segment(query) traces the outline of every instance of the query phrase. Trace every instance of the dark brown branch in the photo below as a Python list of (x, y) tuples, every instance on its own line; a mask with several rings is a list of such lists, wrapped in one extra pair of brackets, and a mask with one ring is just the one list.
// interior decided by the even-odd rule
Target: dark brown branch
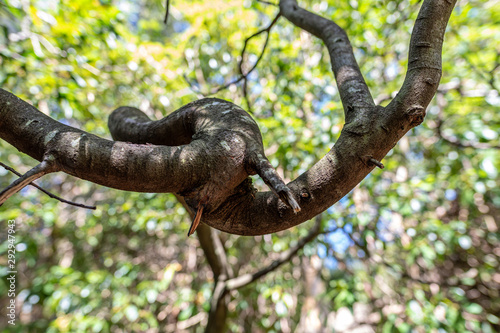
[(233, 276), (232, 270), (227, 261), (225, 250), (221, 242), (220, 238), (215, 229), (211, 228), (206, 225), (202, 224), (198, 229), (197, 233), (201, 246), (214, 274), (214, 280), (215, 282), (210, 304), (211, 306), (208, 315), (208, 322), (205, 331), (207, 333), (215, 332), (216, 333), (224, 331), (227, 314), (227, 294), (224, 288), (225, 284), (225, 281)]
[(224, 331), (225, 318), (227, 314), (226, 301), (229, 292), (246, 286), (254, 282), (258, 279), (275, 270), (283, 264), (290, 261), (305, 245), (315, 239), (321, 233), (321, 214), (316, 217), (313, 227), (307, 235), (299, 240), (295, 246), (281, 253), (279, 258), (267, 266), (252, 274), (246, 274), (238, 277), (227, 279), (221, 276), (221, 278), (215, 281), (214, 289), (210, 303), (211, 305), (209, 313), (209, 322), (206, 328), (206, 333), (211, 332), (220, 332)]
[(227, 305), (228, 291), (225, 287), (225, 280), (219, 280), (215, 283), (210, 302), (209, 316), (207, 325), (205, 329), (205, 333), (217, 333), (226, 331)]
[(197, 230), (197, 235), (198, 237), (205, 256), (214, 274), (215, 281), (217, 281), (220, 277), (224, 279), (231, 278), (233, 274), (232, 270), (227, 261), (226, 253), (219, 236), (216, 230), (205, 224), (201, 224)]
[[(187, 105), (158, 122), (150, 121), (148, 117), (138, 109), (123, 106), (111, 113), (109, 125), (114, 139), (137, 143), (113, 142), (62, 124), (41, 113), (32, 106), (0, 88), (0, 137), (41, 162), (49, 156), (57, 170), (103, 185), (123, 190), (162, 193), (167, 192), (180, 193), (191, 207), (198, 207), (200, 203), (205, 206), (203, 214), (215, 210), (230, 196), (236, 193), (247, 193), (254, 191), (244, 181), (249, 175), (258, 174), (271, 186), (278, 197), (288, 200), (283, 202), (297, 211), (298, 206), (291, 193), (274, 169), (263, 167), (269, 164), (264, 154), (260, 132), (257, 125), (247, 112), (229, 102), (218, 99), (208, 99), (196, 101)], [(5, 192), (3, 199), (31, 181), (19, 181)], [(199, 155), (203, 156), (203, 164), (199, 164)]]
[[(211, 303), (211, 307), (208, 313), (208, 322), (205, 329), (205, 333), (216, 333), (224, 331), (227, 313), (227, 303), (226, 298), (227, 294), (224, 290), (224, 283), (228, 278), (232, 278), (233, 274), (232, 270), (227, 261), (226, 253), (219, 236), (216, 230), (203, 223), (197, 228), (196, 233), (205, 257), (214, 275), (215, 284), (212, 292)], [(195, 216), (194, 211), (187, 204), (183, 197), (175, 195), (178, 200), (186, 209), (192, 221)]]
[[(95, 210), (97, 206), (90, 206), (69, 201), (59, 197), (37, 185), (38, 184), (36, 184), (32, 182), (28, 184), (36, 188), (44, 193), (50, 197), (64, 203), (78, 207), (83, 208)], [(8, 166), (1, 162), (0, 161), (0, 166), (20, 177), (22, 174), (18, 172), (14, 169)]]
[(425, 113), (427, 107), (437, 90), (441, 76), (442, 69), (441, 58), (445, 30), (456, 0), (442, 1), (444, 0), (425, 0), (422, 6), (413, 29), (409, 50), (408, 61), (408, 67), (404, 83), (401, 89), (392, 102), (386, 107), (390, 110), (395, 109), (401, 110), (404, 115), (412, 120), (413, 126), (420, 124), (423, 120)]
[(345, 31), (334, 22), (299, 7), (295, 0), (280, 0), (280, 7), (282, 15), (295, 25), (307, 31), (322, 40), (325, 44), (329, 52), (333, 70), (346, 115), (346, 122), (350, 121), (351, 116), (349, 111), (362, 107), (370, 107), (374, 106), (373, 99), (365, 82), (355, 58), (353, 52), (349, 39)]
[(167, 25), (167, 22), (169, 14), (170, 0), (166, 0), (166, 10), (164, 20), (164, 24)]

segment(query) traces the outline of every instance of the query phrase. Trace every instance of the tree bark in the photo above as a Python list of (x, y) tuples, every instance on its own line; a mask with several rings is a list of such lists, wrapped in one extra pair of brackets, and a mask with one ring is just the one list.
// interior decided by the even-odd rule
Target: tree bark
[[(181, 195), (194, 210), (202, 208), (202, 222), (229, 233), (244, 235), (260, 235), (284, 230), (309, 220), (338, 201), (363, 179), (379, 162), (409, 130), (422, 122), (428, 105), (437, 90), (441, 74), (441, 55), (444, 32), (456, 0), (425, 0), (415, 23), (410, 44), (408, 69), (402, 89), (386, 108), (375, 105), (353, 55), (352, 48), (345, 32), (333, 22), (300, 8), (294, 0), (281, 0), (280, 5), (281, 14), (295, 25), (322, 39), (329, 51), (333, 70), (343, 104), (346, 123), (336, 144), (324, 157), (309, 170), (290, 183), (285, 185), (264, 155), (260, 133), (256, 124), (246, 112), (229, 102), (217, 99), (205, 99), (188, 104), (162, 120), (153, 122), (138, 110), (126, 107), (118, 109), (111, 115), (109, 125), (115, 139), (131, 142), (110, 141), (59, 123), (43, 114), (30, 105), (4, 90), (0, 90), (0, 136), (21, 151), (40, 161), (51, 161), (50, 167), (43, 172), (61, 171), (102, 185), (124, 190), (146, 192), (173, 192)], [(271, 188), (271, 192), (256, 192), (247, 177), (257, 172)], [(27, 180), (28, 176), (0, 195), (0, 203), (8, 197), (15, 187)]]

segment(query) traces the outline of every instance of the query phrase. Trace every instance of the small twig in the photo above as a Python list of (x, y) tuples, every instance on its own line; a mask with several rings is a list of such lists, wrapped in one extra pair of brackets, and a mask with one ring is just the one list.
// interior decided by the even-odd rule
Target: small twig
[(446, 136), (442, 133), (441, 133), (437, 135), (445, 141), (457, 147), (462, 148), (484, 149), (500, 149), (500, 145), (491, 145), (487, 143), (474, 142), (468, 141), (461, 141), (455, 138)]
[[(204, 94), (199, 88), (192, 83), (185, 73), (184, 72), (183, 77), (185, 81), (188, 85), (190, 90), (196, 94), (198, 98), (204, 98), (208, 96), (208, 94)], [(200, 85), (198, 81), (195, 79), (194, 79), (198, 85)]]
[[(252, 35), (245, 40), (243, 48), (241, 52), (241, 59), (238, 64), (240, 76), (236, 79), (224, 85), (212, 90), (212, 95), (222, 90), (227, 89), (230, 85), (236, 84), (244, 80), (246, 82), (248, 75), (252, 73), (255, 69), (259, 63), (263, 56), (267, 46), (269, 40), (270, 32), (272, 28), (276, 23), (281, 16), (281, 13), (279, 12), (267, 28), (262, 29)], [(244, 57), (248, 43), (251, 39), (265, 32), (266, 34), (266, 39), (260, 54), (257, 60), (251, 69), (247, 72), (243, 74), (243, 65)]]
[(204, 207), (205, 207), (205, 205), (200, 203), (199, 205), (198, 203), (197, 213), (196, 211), (195, 217), (192, 223), (187, 235), (188, 237), (193, 234), (196, 229), (200, 223)]
[(276, 7), (280, 5), (267, 1), (263, 0), (256, 0), (257, 2), (261, 2), (261, 3), (269, 5), (276, 6)]
[(21, 176), (0, 192), (0, 206), (11, 196), (19, 191), (33, 181), (47, 174), (55, 171), (54, 164), (50, 162), (50, 158), (44, 160), (36, 166)]
[(379, 161), (373, 158), (371, 158), (370, 157), (369, 162), (378, 167), (381, 169), (384, 169), (384, 165)]
[[(441, 139), (459, 148), (463, 148), (486, 149), (500, 149), (500, 145), (494, 145), (487, 143), (467, 141), (462, 141), (456, 138), (447, 136), (443, 130), (444, 123), (443, 114), (443, 106), (438, 104), (439, 110), (437, 117), (436, 135)], [(439, 93), (438, 96), (439, 99)]]
[(273, 261), (272, 263), (258, 271), (252, 274), (248, 274), (242, 275), (226, 281), (226, 290), (231, 290), (238, 289), (247, 285), (253, 282), (263, 276), (273, 271), (283, 264), (290, 261), (290, 259), (296, 255), (298, 251), (302, 249), (305, 245), (315, 239), (318, 235), (322, 233), (321, 228), (321, 214), (316, 217), (314, 226), (306, 236), (298, 241), (298, 243), (293, 247), (281, 253), (278, 259)]
[[(28, 184), (33, 186), (47, 195), (52, 198), (64, 203), (83, 208), (95, 210), (97, 206), (89, 206), (69, 201), (59, 197), (44, 189), (32, 182)], [(20, 177), (23, 175), (14, 169), (8, 166), (1, 162), (0, 161), (0, 166)]]
[(164, 19), (164, 24), (167, 25), (167, 22), (169, 14), (169, 8), (170, 0), (166, 0), (166, 11)]

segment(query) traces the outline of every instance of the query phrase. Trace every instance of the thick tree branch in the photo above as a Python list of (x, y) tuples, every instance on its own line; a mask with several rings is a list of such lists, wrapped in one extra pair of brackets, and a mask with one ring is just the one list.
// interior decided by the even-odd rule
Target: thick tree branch
[[(127, 107), (118, 108), (110, 116), (110, 128), (114, 139), (137, 143), (113, 142), (62, 124), (41, 113), (32, 106), (4, 90), (0, 89), (0, 136), (20, 150), (41, 161), (45, 156), (49, 156), (55, 169), (98, 184), (124, 190), (143, 192), (168, 192), (177, 193), (184, 197), (189, 205), (196, 210), (202, 204), (206, 213), (215, 210), (231, 195), (252, 190), (247, 183), (241, 184), (248, 176), (258, 173), (274, 192), (296, 211), (301, 210), (292, 194), (264, 156), (261, 136), (257, 125), (245, 111), (229, 102), (217, 99), (200, 100), (187, 105), (160, 121), (154, 123), (138, 109)], [(21, 188), (19, 182), (15, 184), (17, 191)], [(8, 195), (13, 194), (12, 190), (8, 188)], [(21, 184), (25, 187), (29, 182)]]
[(181, 160), (192, 157), (194, 148), (183, 146), (174, 147), (141, 145), (110, 141), (60, 123), (45, 115), (32, 106), (4, 90), (0, 88), (0, 137), (14, 146), (21, 151), (40, 161), (49, 156), (54, 160), (53, 164), (57, 171), (62, 171), (74, 176), (99, 184), (119, 189), (141, 192), (176, 192), (183, 187), (191, 185), (192, 181), (182, 177), (182, 169), (189, 169), (189, 163), (185, 163)]
[(386, 108), (390, 110), (397, 109), (402, 110), (407, 117), (411, 119), (413, 126), (420, 124), (424, 119), (427, 107), (437, 90), (441, 76), (442, 69), (441, 58), (445, 30), (456, 0), (427, 0), (423, 4), (418, 16), (412, 33), (409, 50), (408, 61), (408, 67), (404, 83), (401, 89), (393, 101), (392, 100)]
[[(368, 174), (394, 146), (404, 134), (422, 121), (427, 105), (437, 89), (441, 71), (441, 48), (446, 25), (455, 2), (451, 0), (425, 0), (415, 26), (410, 49), (408, 74), (401, 90), (388, 107), (375, 106), (357, 66), (345, 32), (332, 22), (300, 9), (293, 0), (284, 0), (281, 4), (282, 15), (323, 39), (329, 48), (333, 68), (346, 113), (346, 123), (338, 140), (329, 153), (305, 173), (286, 186), (264, 156), (260, 133), (256, 123), (240, 108), (226, 101), (215, 99), (205, 99), (188, 104), (162, 120), (152, 122), (137, 109), (127, 107), (118, 109), (111, 115), (109, 125), (114, 139), (138, 143), (113, 142), (58, 123), (6, 91), (0, 89), (0, 137), (39, 161), (45, 156), (53, 156), (58, 170), (102, 185), (130, 191), (153, 192), (174, 192), (184, 197), (191, 208), (204, 207), (201, 221), (215, 228), (231, 233), (245, 235), (265, 234), (287, 229), (311, 219), (342, 198)], [(259, 174), (274, 192), (256, 192), (247, 176), (255, 173)]]
[(296, 0), (280, 0), (280, 7), (282, 15), (295, 25), (307, 31), (322, 40), (325, 44), (329, 52), (333, 70), (346, 115), (346, 122), (349, 122), (349, 112), (353, 108), (374, 106), (373, 99), (365, 82), (355, 58), (353, 52), (349, 39), (345, 31), (334, 22), (299, 7)]

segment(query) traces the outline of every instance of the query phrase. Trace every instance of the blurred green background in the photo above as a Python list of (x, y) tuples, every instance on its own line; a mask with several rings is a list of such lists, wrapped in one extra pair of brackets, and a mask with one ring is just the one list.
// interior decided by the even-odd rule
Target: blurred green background
[[(410, 131), (384, 160), (385, 170), (376, 169), (347, 196), (320, 216), (323, 232), (292, 260), (250, 285), (229, 293), (227, 330), (236, 332), (500, 332), (500, 176), (500, 1), (459, 1), (456, 6), (445, 37), (442, 83), (423, 124)], [(62, 174), (53, 174), (36, 181), (40, 186), (71, 201), (98, 205), (95, 211), (72, 207), (50, 198), (32, 187), (25, 188), (0, 207), (0, 330), (6, 332), (204, 332), (214, 278), (196, 237), (185, 238), (191, 219), (172, 194), (141, 194), (112, 190)], [(0, 0), (0, 85), (59, 121), (109, 139), (107, 116), (119, 105), (137, 106), (155, 120), (237, 78), (244, 39), (270, 24), (279, 8), (257, 1), (230, 1), (172, 0), (168, 25), (163, 25), (165, 2), (152, 0)], [(345, 120), (327, 52), (319, 41), (281, 18), (271, 31), (268, 46), (256, 70), (249, 75), (245, 95), (242, 83), (216, 93), (250, 111), (261, 127), (267, 156), (287, 180), (294, 179), (321, 158), (337, 140)], [(304, 7), (335, 20), (349, 34), (360, 67), (377, 102), (386, 106), (404, 80), (410, 34), (421, 2), (415, 0), (373, 1), (301, 0)], [(258, 237), (243, 237), (218, 233), (235, 276), (257, 271), (294, 245), (314, 225), (312, 221), (280, 233)], [(17, 255), (17, 326), (7, 325), (7, 219), (16, 219)], [(37, 163), (0, 139), (0, 161), (23, 173)], [(244, 71), (252, 67), (261, 52), (265, 33), (250, 41), (242, 63)], [(0, 167), (0, 187), (6, 187), (16, 177)], [(253, 179), (257, 187), (268, 190), (258, 178)]]

